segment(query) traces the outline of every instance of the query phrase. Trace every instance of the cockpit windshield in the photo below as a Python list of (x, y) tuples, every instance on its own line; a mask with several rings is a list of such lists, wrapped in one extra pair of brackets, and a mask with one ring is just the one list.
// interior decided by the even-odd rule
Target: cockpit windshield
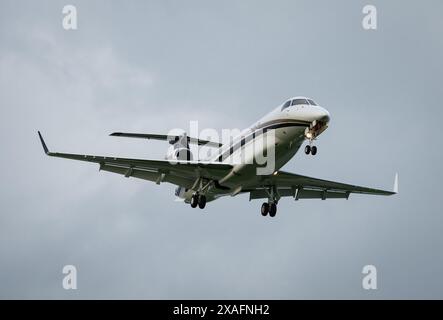
[(308, 104), (307, 100), (305, 99), (304, 99), (298, 98), (300, 99), (296, 99), (292, 100), (291, 106), (292, 104), (292, 106), (295, 105), (301, 105)]
[(291, 100), (287, 100), (289, 101), (286, 101), (282, 107), (282, 111), (283, 110), (287, 108), (291, 105)]
[(317, 104), (311, 99), (300, 98), (296, 98), (296, 99), (289, 100), (284, 103), (281, 110), (283, 110), (289, 107), (289, 106), (302, 105), (310, 105), (317, 106)]
[(317, 105), (313, 100), (309, 99), (306, 100), (308, 101), (310, 105), (317, 106)]

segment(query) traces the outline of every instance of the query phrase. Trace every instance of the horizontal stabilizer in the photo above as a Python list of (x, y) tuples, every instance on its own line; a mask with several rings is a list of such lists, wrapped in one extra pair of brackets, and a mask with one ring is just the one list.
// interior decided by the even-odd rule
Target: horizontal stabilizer
[[(171, 144), (178, 142), (182, 136), (176, 135), (151, 134), (131, 133), (115, 132), (110, 134), (110, 136), (126, 137), (130, 138), (134, 138), (149, 139), (167, 141)], [(221, 147), (222, 145), (221, 143), (205, 140), (189, 137), (187, 137), (188, 143), (192, 143), (205, 146), (212, 147)]]

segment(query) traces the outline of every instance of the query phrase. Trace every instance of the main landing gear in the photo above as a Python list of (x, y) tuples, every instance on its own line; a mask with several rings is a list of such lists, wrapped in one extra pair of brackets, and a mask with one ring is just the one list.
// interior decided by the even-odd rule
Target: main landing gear
[(309, 154), (316, 155), (317, 151), (317, 147), (316, 146), (306, 145), (305, 150), (305, 152), (308, 156)]
[(262, 216), (267, 216), (269, 212), (269, 217), (275, 217), (275, 216), (277, 212), (277, 205), (278, 201), (280, 198), (280, 196), (276, 187), (272, 186), (268, 188), (264, 188), (268, 196), (268, 202), (264, 202), (261, 207), (261, 212)]
[(267, 216), (268, 212), (270, 217), (275, 217), (275, 216), (277, 212), (277, 204), (276, 202), (272, 202), (268, 203), (269, 202), (264, 202), (261, 207), (261, 213), (263, 216)]
[(196, 208), (197, 206), (201, 209), (204, 209), (206, 205), (207, 199), (205, 194), (213, 187), (214, 181), (210, 180), (210, 181), (205, 180), (205, 182), (201, 177), (197, 178), (192, 187), (192, 190), (196, 190), (192, 195), (190, 200), (190, 204), (192, 208)]
[(201, 194), (195, 193), (191, 196), (190, 204), (192, 208), (196, 208), (197, 206), (201, 209), (205, 208), (206, 202), (206, 196)]

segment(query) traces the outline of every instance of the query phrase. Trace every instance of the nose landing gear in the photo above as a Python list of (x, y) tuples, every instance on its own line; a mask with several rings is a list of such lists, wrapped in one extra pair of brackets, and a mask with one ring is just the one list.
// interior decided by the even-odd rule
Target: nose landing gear
[(306, 145), (305, 150), (305, 152), (308, 156), (309, 154), (316, 155), (317, 153), (317, 148), (316, 146)]
[(312, 145), (313, 141), (328, 127), (327, 122), (314, 120), (305, 130), (305, 138), (310, 141), (308, 146), (307, 144), (305, 148), (305, 152), (308, 156), (308, 154), (316, 155), (317, 153), (317, 147)]

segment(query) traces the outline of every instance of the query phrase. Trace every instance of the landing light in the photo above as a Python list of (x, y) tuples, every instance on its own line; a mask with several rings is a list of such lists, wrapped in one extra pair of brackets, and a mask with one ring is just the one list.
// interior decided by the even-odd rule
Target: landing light
[(272, 174), (275, 175), (279, 174), (278, 173), (278, 171), (276, 171)]

